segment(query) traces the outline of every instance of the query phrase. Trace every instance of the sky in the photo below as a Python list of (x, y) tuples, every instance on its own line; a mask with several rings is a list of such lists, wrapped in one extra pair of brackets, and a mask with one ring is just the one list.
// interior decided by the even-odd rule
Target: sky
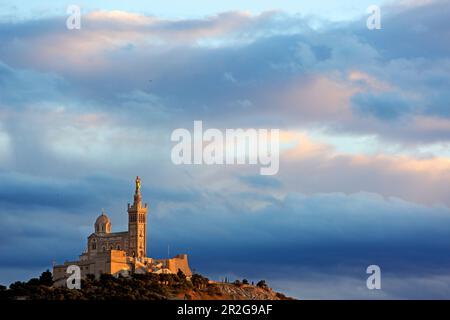
[[(360, 16), (361, 12), (365, 12), (368, 6), (375, 3), (368, 0), (353, 0), (335, 1), (331, 0), (313, 1), (291, 0), (274, 1), (268, 0), (250, 0), (242, 1), (236, 0), (222, 1), (194, 0), (187, 2), (182, 0), (152, 1), (126, 1), (114, 0), (80, 1), (69, 3), (63, 0), (39, 1), (20, 0), (10, 4), (6, 1), (0, 2), (3, 6), (4, 15), (14, 19), (18, 19), (54, 16), (64, 14), (68, 5), (73, 4), (79, 5), (84, 11), (107, 10), (117, 10), (144, 14), (167, 18), (202, 18), (206, 16), (229, 11), (240, 11), (258, 14), (267, 11), (284, 11), (292, 14), (313, 15), (336, 21), (349, 19)], [(376, 3), (380, 5), (391, 2), (382, 0)]]
[[(148, 255), (165, 258), (169, 245), (171, 254), (188, 253), (192, 269), (214, 279), (266, 279), (274, 289), (301, 299), (377, 299), (450, 298), (450, 48), (450, 2), (439, 0), (380, 1), (381, 30), (369, 30), (366, 26), (368, 1), (189, 1), (163, 2), (81, 1), (81, 30), (67, 30), (67, 1), (33, 1), (0, 2), (0, 283), (5, 284), (37, 276), (54, 262), (75, 259), (85, 249), (87, 236), (93, 232), (93, 224), (103, 207), (111, 219), (113, 232), (127, 230), (127, 203), (132, 201), (135, 175), (141, 176), (143, 200), (149, 203)], [(202, 120), (204, 128), (279, 128), (281, 147), (279, 174), (261, 177), (258, 165), (173, 165), (171, 133), (178, 128), (193, 129), (193, 120)], [(382, 290), (366, 289), (366, 267), (373, 264), (381, 266)]]

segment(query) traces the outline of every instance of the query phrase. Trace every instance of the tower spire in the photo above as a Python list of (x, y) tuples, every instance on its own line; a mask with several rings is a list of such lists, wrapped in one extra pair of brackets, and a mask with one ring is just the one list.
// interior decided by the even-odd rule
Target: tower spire
[(140, 192), (141, 185), (141, 181), (138, 175), (135, 181), (135, 185), (134, 202), (132, 206), (128, 205), (128, 213), (129, 217), (128, 222), (128, 235), (129, 237), (128, 254), (133, 257), (138, 258), (146, 258), (146, 245), (147, 223), (147, 204), (142, 205), (141, 190)]
[(141, 207), (141, 194), (140, 190), (141, 186), (141, 181), (139, 176), (137, 176), (135, 182), (135, 188), (134, 201), (134, 205), (136, 208)]

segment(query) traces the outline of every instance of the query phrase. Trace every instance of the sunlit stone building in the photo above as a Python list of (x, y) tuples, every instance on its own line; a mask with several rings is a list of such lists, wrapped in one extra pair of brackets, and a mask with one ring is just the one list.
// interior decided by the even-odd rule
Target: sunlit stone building
[(186, 254), (181, 254), (169, 259), (156, 259), (148, 257), (146, 248), (147, 242), (147, 215), (148, 207), (146, 203), (142, 204), (141, 192), (140, 189), (141, 185), (140, 178), (137, 177), (133, 204), (128, 204), (128, 231), (118, 232), (111, 232), (111, 221), (104, 211), (101, 214), (96, 220), (94, 226), (94, 231), (87, 239), (87, 248), (79, 257), (79, 261), (67, 261), (62, 265), (54, 265), (53, 270), (53, 277), (56, 283), (61, 285), (65, 284), (65, 279), (69, 276), (66, 272), (68, 265), (76, 265), (80, 267), (82, 279), (88, 274), (92, 274), (98, 277), (100, 274), (105, 273), (115, 275), (127, 275), (131, 273), (144, 273), (148, 272), (161, 273), (177, 273), (180, 269), (188, 278), (192, 275)]

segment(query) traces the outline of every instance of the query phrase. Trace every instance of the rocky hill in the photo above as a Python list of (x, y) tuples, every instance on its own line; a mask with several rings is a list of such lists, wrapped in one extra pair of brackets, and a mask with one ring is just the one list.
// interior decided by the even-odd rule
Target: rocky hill
[(210, 289), (201, 291), (195, 290), (189, 291), (182, 295), (178, 295), (177, 298), (185, 298), (195, 300), (289, 300), (291, 299), (280, 293), (273, 291), (271, 288), (265, 287), (264, 288), (252, 285), (240, 285), (228, 283), (215, 283), (210, 285), (209, 283)]
[(189, 280), (181, 271), (177, 274), (135, 274), (129, 277), (114, 277), (108, 274), (104, 274), (97, 278), (92, 275), (81, 281), (81, 289), (71, 289), (54, 285), (51, 272), (46, 271), (38, 278), (34, 278), (26, 282), (14, 282), (8, 288), (0, 285), (0, 299), (16, 300), (20, 299), (31, 300), (178, 300), (182, 299), (191, 300), (284, 300), (291, 299), (280, 293), (275, 292), (267, 286), (264, 280), (259, 281), (256, 285), (251, 285), (245, 280), (232, 283), (220, 283), (214, 282), (198, 274), (193, 275)]

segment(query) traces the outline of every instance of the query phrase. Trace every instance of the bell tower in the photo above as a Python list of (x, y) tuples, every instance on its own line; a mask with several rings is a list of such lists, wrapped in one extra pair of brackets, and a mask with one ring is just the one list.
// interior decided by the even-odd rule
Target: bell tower
[(148, 206), (146, 202), (143, 207), (142, 203), (141, 192), (140, 193), (141, 182), (139, 176), (137, 176), (135, 182), (135, 188), (134, 201), (132, 205), (128, 204), (128, 232), (129, 240), (128, 251), (128, 255), (138, 258), (143, 258), (147, 256), (146, 251), (147, 213)]

